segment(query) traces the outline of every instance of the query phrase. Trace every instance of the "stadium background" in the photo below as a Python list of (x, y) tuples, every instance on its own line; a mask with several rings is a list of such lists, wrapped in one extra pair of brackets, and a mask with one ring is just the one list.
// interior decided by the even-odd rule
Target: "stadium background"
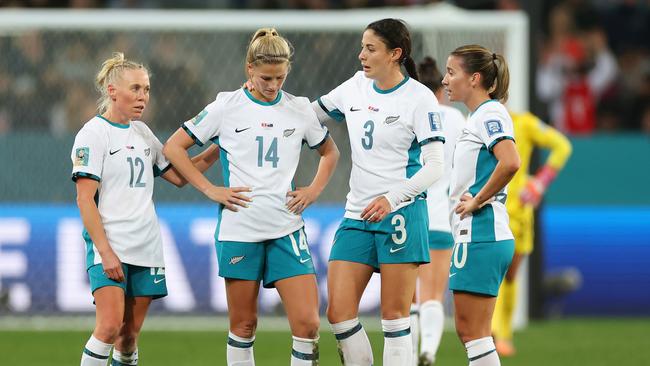
[[(575, 153), (549, 192), (538, 214), (538, 244), (529, 266), (527, 305), (518, 314), (526, 345), (512, 364), (544, 364), (546, 338), (575, 335), (578, 340), (591, 333), (624, 331), (628, 339), (648, 328), (650, 312), (650, 197), (646, 190), (650, 185), (648, 104), (650, 72), (647, 44), (622, 46), (612, 40), (616, 36), (628, 40), (638, 33), (612, 33), (607, 26), (623, 11), (592, 1), (522, 3), (523, 10), (462, 11), (448, 4), (326, 13), (205, 12), (181, 12), (129, 10), (89, 11), (0, 9), (0, 286), (0, 349), (14, 355), (24, 344), (20, 338), (38, 339), (41, 326), (58, 333), (62, 328), (91, 329), (93, 307), (84, 270), (81, 225), (74, 202), (74, 185), (69, 179), (71, 141), (83, 122), (93, 115), (96, 96), (91, 82), (101, 62), (117, 49), (148, 65), (152, 74), (152, 99), (144, 118), (162, 141), (213, 99), (216, 91), (236, 89), (242, 83), (245, 46), (254, 28), (272, 24), (292, 41), (297, 55), (284, 90), (313, 99), (336, 86), (358, 68), (357, 53), (360, 31), (369, 21), (388, 16), (403, 17), (413, 26), (415, 60), (431, 54), (443, 63), (447, 53), (461, 43), (481, 43), (506, 54), (515, 69), (512, 109), (530, 109), (550, 121), (546, 105), (538, 98), (535, 86), (542, 58), (537, 45), (553, 37), (552, 13), (558, 6), (590, 7), (599, 11), (601, 26), (610, 37), (609, 52), (617, 56), (618, 72), (608, 94), (598, 100), (598, 120), (592, 132), (571, 135)], [(218, 278), (212, 239), (218, 210), (190, 187), (179, 190), (159, 181), (154, 197), (162, 224), (168, 272), (169, 297), (155, 305), (148, 326), (158, 338), (169, 338), (153, 329), (206, 330), (222, 334), (224, 321), (192, 318), (226, 313), (223, 281)], [(328, 125), (343, 154), (334, 177), (317, 204), (305, 214), (307, 231), (318, 271), (322, 300), (326, 299), (324, 278), (331, 239), (342, 213), (350, 167), (348, 137), (343, 125)], [(295, 184), (309, 183), (317, 164), (316, 154), (304, 151)], [(363, 300), (362, 311), (376, 323), (379, 294), (375, 278)], [(462, 360), (462, 351), (452, 333), (447, 333), (441, 354), (442, 360)], [(271, 291), (262, 291), (261, 310), (268, 315), (280, 315), (279, 298)], [(630, 355), (635, 348), (632, 342), (615, 350), (631, 364), (645, 364), (649, 359)], [(82, 344), (87, 332), (62, 332), (59, 341)], [(587, 352), (613, 346), (589, 340), (574, 345)], [(630, 97), (626, 88), (639, 68), (638, 85)], [(639, 1), (636, 10), (648, 19), (648, 6)], [(40, 362), (23, 364), (69, 364), (43, 357)], [(614, 107), (621, 105), (642, 110), (635, 115)], [(269, 328), (287, 329), (282, 321), (269, 321)], [(498, 1), (491, 8), (508, 7), (517, 1)], [(104, 7), (121, 7), (131, 2), (103, 2)], [(217, 166), (208, 175), (219, 183), (220, 170)], [(457, 1), (469, 9), (481, 2)], [(631, 63), (629, 53), (636, 55), (641, 66)], [(617, 358), (596, 357), (604, 365)], [(192, 1), (185, 6), (200, 7), (202, 2)], [(152, 2), (157, 7), (170, 7), (164, 2)], [(344, 3), (329, 3), (333, 7), (349, 7)], [(564, 295), (567, 285), (577, 289)], [(578, 364), (567, 359), (556, 364)], [(67, 5), (44, 1), (40, 5)], [(264, 348), (257, 350), (258, 357), (264, 356)], [(53, 344), (47, 335), (42, 342)], [(186, 364), (203, 364), (197, 359)], [(584, 22), (576, 13), (576, 23)]]

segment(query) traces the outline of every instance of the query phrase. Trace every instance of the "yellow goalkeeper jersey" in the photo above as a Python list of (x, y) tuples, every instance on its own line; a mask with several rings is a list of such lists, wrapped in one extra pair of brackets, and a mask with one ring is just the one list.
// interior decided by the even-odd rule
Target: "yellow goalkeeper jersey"
[(557, 171), (562, 169), (571, 153), (571, 145), (567, 138), (555, 129), (547, 125), (534, 115), (528, 112), (522, 113), (516, 113), (510, 112), (513, 121), (516, 146), (521, 160), (521, 164), (520, 168), (508, 185), (508, 196), (506, 204), (507, 209), (510, 215), (517, 215), (522, 208), (522, 204), (519, 198), (521, 192), (524, 188), (529, 177), (529, 169), (531, 156), (534, 148), (536, 147), (550, 150), (550, 154), (544, 163)]

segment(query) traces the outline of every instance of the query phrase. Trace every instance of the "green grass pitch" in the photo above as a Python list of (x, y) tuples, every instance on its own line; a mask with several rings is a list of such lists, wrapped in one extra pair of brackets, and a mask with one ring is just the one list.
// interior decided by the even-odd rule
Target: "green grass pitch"
[[(518, 353), (514, 358), (501, 360), (504, 366), (524, 365), (528, 366), (547, 365), (587, 365), (591, 366), (608, 365), (650, 365), (650, 318), (608, 319), (589, 318), (535, 322), (517, 334), (516, 341)], [(225, 365), (225, 344), (226, 332), (210, 331), (145, 331), (140, 338), (140, 365), (177, 366)], [(40, 366), (53, 365), (78, 365), (81, 350), (90, 332), (84, 331), (0, 331), (0, 365)], [(288, 366), (291, 341), (289, 332), (260, 330), (257, 335), (255, 351), (258, 366)], [(464, 350), (453, 332), (445, 332), (439, 353), (437, 365), (468, 365)], [(333, 335), (324, 330), (321, 334), (321, 365), (340, 365)], [(375, 355), (375, 365), (381, 365), (382, 336), (380, 332), (369, 332)]]

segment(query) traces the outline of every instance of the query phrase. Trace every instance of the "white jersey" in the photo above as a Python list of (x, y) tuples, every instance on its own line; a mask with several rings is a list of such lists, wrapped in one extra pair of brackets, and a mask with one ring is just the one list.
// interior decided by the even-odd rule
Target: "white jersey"
[(509, 227), (509, 221), (505, 206), (507, 194), (506, 187), (492, 198), (488, 204), (462, 220), (453, 210), (460, 201), (460, 197), (468, 191), (473, 197), (482, 189), (492, 174), (498, 162), (492, 151), (495, 144), (504, 139), (510, 139), (514, 141), (513, 123), (507, 110), (502, 104), (495, 100), (490, 100), (480, 105), (469, 117), (466, 125), (456, 145), (454, 156), (450, 188), (452, 232), (456, 243), (496, 241), (514, 239)]
[[(321, 109), (334, 119), (339, 121), (346, 120), (351, 145), (352, 167), (347, 198), (345, 218), (360, 220), (363, 209), (374, 199), (390, 191), (394, 186), (399, 185), (412, 176), (421, 168), (420, 157), (420, 146), (433, 141), (444, 141), (440, 111), (436, 97), (428, 88), (415, 80), (407, 77), (399, 84), (388, 90), (378, 89), (374, 84), (373, 80), (368, 78), (361, 71), (327, 94), (319, 98), (317, 102)], [(414, 202), (411, 200), (397, 206), (395, 210)]]
[(221, 241), (259, 242), (282, 237), (300, 229), (304, 224), (301, 216), (291, 213), (285, 205), (288, 201), (287, 192), (295, 188), (292, 181), (297, 167), (303, 142), (315, 149), (325, 142), (329, 132), (319, 122), (307, 98), (294, 96), (281, 91), (273, 102), (263, 102), (256, 100), (245, 88), (234, 91), (219, 93), (214, 101), (193, 119), (184, 123), (183, 127), (199, 146), (211, 140), (220, 146), (224, 185), (228, 187), (250, 187), (253, 191), (244, 193), (252, 199), (247, 208), (239, 208), (238, 212), (222, 209), (216, 236)]
[[(163, 173), (170, 165), (162, 153), (162, 144), (148, 127), (142, 121), (133, 121), (128, 125), (113, 123), (100, 116), (96, 116), (87, 122), (76, 136), (71, 156), (73, 162), (72, 179), (76, 181), (81, 176), (99, 181), (96, 201), (101, 219), (109, 244), (122, 263), (146, 267), (164, 267), (163, 249), (159, 225), (152, 198), (153, 193), (154, 177)], [(87, 247), (87, 265), (100, 264), (101, 258), (88, 233), (84, 230)]]
[(444, 125), (443, 133), (445, 138), (444, 151), (445, 160), (444, 163), (444, 173), (442, 177), (433, 183), (427, 192), (427, 202), (429, 221), (429, 231), (451, 232), (449, 213), (449, 188), (453, 157), (455, 147), (458, 139), (465, 125), (465, 118), (461, 112), (457, 109), (446, 105), (440, 105), (441, 114)]

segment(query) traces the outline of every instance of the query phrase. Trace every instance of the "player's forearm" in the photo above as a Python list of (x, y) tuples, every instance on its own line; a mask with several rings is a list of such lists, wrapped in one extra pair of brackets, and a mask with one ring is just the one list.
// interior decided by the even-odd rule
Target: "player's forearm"
[(439, 141), (434, 141), (423, 146), (422, 149), (424, 165), (417, 173), (397, 186), (392, 188), (385, 196), (391, 205), (392, 210), (401, 203), (409, 200), (422, 193), (444, 174), (444, 153), (443, 142)]
[(320, 194), (327, 184), (333, 175), (337, 165), (340, 154), (336, 145), (329, 136), (323, 147), (322, 152), (320, 149), (321, 156), (317, 172), (313, 180), (309, 186), (313, 188)]
[(78, 197), (77, 199), (77, 203), (84, 227), (90, 236), (95, 246), (101, 255), (112, 250), (109, 244), (101, 219), (97, 206), (92, 198)]
[(163, 147), (163, 153), (172, 164), (175, 170), (179, 172), (188, 182), (198, 190), (203, 193), (212, 185), (209, 181), (193, 163), (188, 154), (186, 149), (169, 142)]
[(220, 157), (219, 151), (217, 146), (219, 145), (213, 144), (199, 154), (191, 158), (193, 165), (202, 173), (208, 170)]
[(482, 189), (476, 194), (475, 198), (480, 206), (489, 201), (509, 183), (519, 168), (519, 162), (518, 158), (505, 161), (503, 160), (499, 160), (492, 174)]

